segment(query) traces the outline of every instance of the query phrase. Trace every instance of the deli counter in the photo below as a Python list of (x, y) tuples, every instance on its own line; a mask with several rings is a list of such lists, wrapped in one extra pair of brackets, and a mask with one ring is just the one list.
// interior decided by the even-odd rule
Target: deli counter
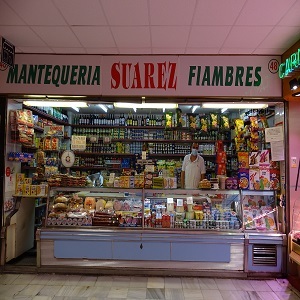
[(258, 274), (277, 275), (285, 273), (285, 256), (286, 242), (285, 235), (280, 232), (277, 212), (275, 191), (212, 190), (162, 189), (145, 189), (50, 187), (48, 198), (45, 226), (37, 230), (38, 267), (43, 271), (115, 274), (154, 275), (174, 275), (199, 276), (203, 270), (206, 276), (218, 276), (222, 271), (222, 275), (245, 277)]

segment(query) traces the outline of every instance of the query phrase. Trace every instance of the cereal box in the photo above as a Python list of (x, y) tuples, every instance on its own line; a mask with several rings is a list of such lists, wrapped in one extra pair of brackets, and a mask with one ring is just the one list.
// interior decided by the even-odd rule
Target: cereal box
[(16, 173), (16, 184), (24, 184), (25, 182), (24, 183), (25, 175), (24, 173)]
[(260, 189), (263, 190), (270, 190), (270, 170), (269, 166), (261, 166), (259, 167)]
[(48, 191), (47, 188), (47, 184), (39, 184), (41, 185), (37, 185), (37, 189), (36, 194), (38, 196), (46, 196)]
[(15, 195), (20, 196), (23, 194), (23, 184), (16, 184), (15, 193)]
[(37, 194), (37, 185), (31, 185), (30, 188), (30, 193), (32, 196), (36, 196)]
[(28, 196), (32, 195), (31, 194), (31, 185), (29, 184), (24, 184), (23, 187), (23, 195)]
[(270, 163), (270, 159), (269, 150), (261, 150), (260, 152), (259, 161), (259, 165), (266, 165)]
[(254, 229), (256, 228), (255, 221), (253, 214), (254, 213), (255, 215), (255, 208), (254, 211), (250, 208), (245, 208), (243, 211), (243, 216), (245, 229)]
[(32, 184), (32, 178), (24, 178), (24, 184)]
[(249, 189), (252, 190), (260, 190), (259, 173), (259, 168), (250, 168), (249, 171)]
[(249, 153), (247, 152), (239, 152), (237, 153), (238, 155), (238, 164), (239, 168), (249, 168)]
[(248, 190), (249, 188), (249, 170), (247, 169), (239, 169), (238, 175), (239, 181), (239, 188), (243, 190)]
[(252, 167), (257, 167), (259, 166), (260, 156), (260, 152), (250, 152), (249, 157), (249, 165), (250, 169)]
[(273, 190), (280, 190), (280, 170), (278, 169), (270, 169), (270, 189)]

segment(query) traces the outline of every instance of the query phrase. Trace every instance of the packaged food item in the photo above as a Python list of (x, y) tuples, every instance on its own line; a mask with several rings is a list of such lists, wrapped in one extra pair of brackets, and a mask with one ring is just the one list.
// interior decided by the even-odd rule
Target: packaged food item
[(259, 166), (260, 156), (260, 152), (258, 151), (256, 152), (250, 152), (249, 157), (249, 167), (257, 167)]
[(247, 152), (239, 152), (237, 153), (238, 159), (238, 167), (241, 168), (246, 169), (244, 168), (249, 168), (249, 153)]
[(216, 157), (216, 163), (221, 164), (226, 164), (227, 160), (227, 157), (226, 152), (222, 151), (218, 151), (220, 152), (217, 152)]
[(269, 150), (267, 149), (265, 150), (261, 150), (260, 152), (259, 161), (259, 165), (268, 165), (270, 163), (270, 159)]
[(37, 185), (31, 185), (30, 188), (30, 192), (31, 196), (36, 196), (37, 194)]
[(198, 115), (194, 114), (188, 114), (188, 120), (189, 128), (193, 130), (196, 129), (197, 125), (197, 120), (196, 116)]
[(260, 190), (259, 173), (259, 168), (250, 168), (249, 171), (249, 178), (250, 190)]
[(247, 169), (239, 169), (238, 175), (239, 181), (239, 185), (240, 189), (244, 190), (248, 190), (249, 188), (249, 170)]
[(200, 129), (203, 133), (207, 133), (208, 131), (208, 123), (207, 116), (205, 115), (201, 116), (200, 117)]
[(263, 165), (259, 166), (259, 168), (260, 172), (259, 173), (260, 183), (260, 190), (270, 190), (270, 170), (269, 166), (266, 166)]
[(278, 169), (274, 169), (270, 168), (270, 189), (273, 190), (280, 190), (280, 170)]
[(218, 114), (210, 113), (210, 121), (211, 129), (218, 129), (219, 127), (219, 116)]
[(216, 169), (216, 174), (219, 175), (226, 175), (226, 163), (222, 164), (217, 164)]
[(229, 129), (230, 127), (229, 121), (229, 117), (225, 115), (222, 115), (221, 118), (221, 128), (225, 130)]
[(232, 190), (230, 189), (237, 190), (238, 188), (238, 178), (236, 177), (228, 177), (227, 179), (226, 177), (225, 184), (226, 189)]

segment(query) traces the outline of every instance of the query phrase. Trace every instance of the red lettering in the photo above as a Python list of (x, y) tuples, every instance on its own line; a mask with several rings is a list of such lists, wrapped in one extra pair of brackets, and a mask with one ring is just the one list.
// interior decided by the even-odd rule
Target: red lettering
[(117, 89), (119, 87), (120, 83), (120, 62), (116, 63), (114, 63), (111, 68), (111, 78), (112, 76), (111, 83), (111, 88), (113, 89)]
[[(129, 85), (130, 79), (130, 72), (132, 64), (130, 62), (129, 64), (125, 63), (122, 63), (122, 85), (124, 89), (129, 89), (130, 87), (130, 83)], [(126, 74), (127, 74), (126, 70), (126, 66), (128, 65), (128, 86), (127, 83), (127, 78)]]
[(144, 88), (155, 88), (154, 79), (153, 80), (154, 70), (154, 64), (152, 63), (145, 63), (145, 83)]
[(176, 63), (169, 63), (169, 81), (168, 88), (172, 88), (176, 90), (177, 83), (176, 68)]
[(166, 81), (165, 76), (166, 66), (166, 62), (162, 63), (158, 63), (158, 73), (157, 75), (158, 79), (158, 83), (157, 88), (160, 89), (165, 89), (166, 91)]
[(132, 84), (131, 88), (142, 88), (141, 79), (140, 71), (139, 67), (139, 63), (136, 63), (134, 66), (134, 75)]

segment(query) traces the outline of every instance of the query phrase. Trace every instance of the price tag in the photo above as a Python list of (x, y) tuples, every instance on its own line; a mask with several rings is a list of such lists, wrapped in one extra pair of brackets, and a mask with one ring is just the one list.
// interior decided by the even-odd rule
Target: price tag
[(187, 204), (193, 204), (193, 197), (187, 197)]
[(167, 198), (167, 203), (173, 203), (173, 198)]
[(177, 206), (183, 206), (183, 199), (177, 199)]

